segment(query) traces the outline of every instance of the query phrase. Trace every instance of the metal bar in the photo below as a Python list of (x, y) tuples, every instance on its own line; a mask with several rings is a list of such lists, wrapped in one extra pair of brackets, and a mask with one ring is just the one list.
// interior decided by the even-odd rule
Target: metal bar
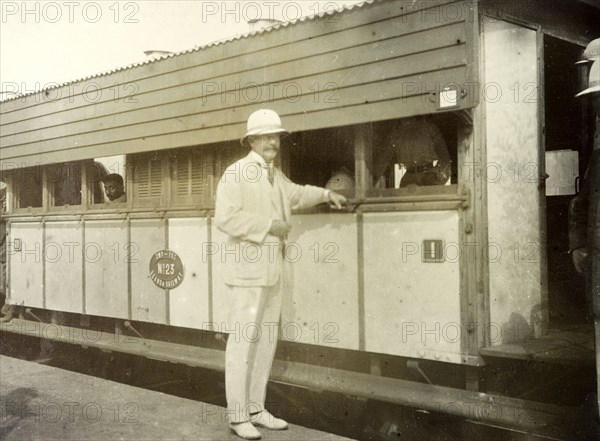
[[(124, 218), (129, 215), (153, 215), (160, 219), (166, 216), (170, 213), (188, 213), (191, 215), (204, 217), (214, 210), (214, 207), (187, 207), (189, 208), (175, 207), (171, 208), (165, 207), (154, 209), (141, 209), (119, 210), (111, 213), (108, 209), (103, 211), (93, 210), (85, 211), (79, 210), (66, 213), (63, 211), (59, 212), (41, 213), (37, 214), (31, 213), (18, 213), (6, 215), (7, 219), (22, 221), (35, 220), (42, 218), (51, 218), (54, 220), (70, 220), (74, 217), (86, 216), (86, 219), (96, 217), (109, 219)], [(347, 205), (350, 211), (362, 205), (414, 203), (430, 203), (439, 202), (440, 204), (450, 202), (458, 204), (462, 204), (468, 202), (468, 195), (453, 193), (451, 194), (418, 194), (387, 196), (373, 196), (349, 199)]]
[(369, 212), (396, 212), (400, 211), (402, 212), (409, 211), (414, 212), (437, 211), (455, 211), (461, 208), (463, 204), (457, 201), (449, 201), (443, 202), (396, 203), (364, 204), (359, 207), (359, 210), (364, 213)]
[(41, 250), (42, 266), (42, 307), (45, 308), (47, 307), (46, 302), (47, 304), (46, 297), (46, 285), (47, 287), (46, 278), (47, 267), (46, 256), (46, 222), (42, 219), (41, 223), (42, 229), (42, 242), (41, 246), (42, 246)]
[(363, 215), (360, 211), (357, 215), (357, 243), (358, 283), (358, 324), (359, 346), (359, 350), (364, 351), (366, 347), (366, 329), (365, 306), (365, 293), (364, 270), (364, 222)]
[[(170, 314), (170, 289), (164, 289), (165, 297), (165, 324), (170, 326), (170, 319), (171, 321)], [(167, 218), (165, 217), (162, 224), (164, 229), (165, 250), (169, 250), (169, 223)]]
[(368, 190), (371, 188), (372, 176), (371, 178), (372, 158), (372, 126), (369, 124), (363, 124), (355, 127), (354, 132), (354, 138), (355, 172), (355, 177), (356, 181), (355, 192), (356, 197), (361, 200), (365, 198)]
[(546, 173), (546, 163), (545, 156), (546, 148), (545, 135), (546, 131), (545, 110), (545, 61), (546, 55), (544, 49), (544, 35), (540, 27), (537, 27), (538, 78), (538, 85), (536, 98), (538, 107), (538, 166), (539, 174), (538, 178), (540, 183), (538, 187), (540, 202), (539, 206), (540, 244), (539, 250), (540, 254), (541, 315), (541, 324), (540, 329), (534, 331), (536, 337), (547, 334), (549, 326), (549, 303), (548, 268), (547, 214), (546, 183), (545, 177)]
[(348, 205), (376, 204), (381, 203), (419, 202), (435, 202), (454, 201), (458, 202), (467, 201), (467, 195), (451, 194), (420, 195), (419, 195), (414, 195), (381, 196), (373, 196), (368, 198), (350, 199), (348, 201)]
[(209, 210), (214, 210), (214, 206), (200, 206), (178, 207), (137, 208), (130, 208), (132, 209), (123, 208), (115, 210), (107, 205), (107, 208), (102, 210), (98, 209), (82, 210), (80, 209), (71, 211), (65, 210), (50, 212), (44, 212), (40, 211), (35, 213), (29, 211), (25, 209), (21, 209), (21, 214), (17, 208), (14, 214), (9, 214), (3, 215), (3, 217), (10, 218), (14, 218), (32, 216), (45, 216), (49, 217), (58, 216), (69, 216), (92, 215), (120, 214), (125, 215), (135, 213), (162, 213), (187, 211), (192, 212), (205, 212)]
[[(564, 430), (565, 436), (582, 417), (581, 409), (465, 390), (355, 372), (308, 364), (276, 359), (271, 374), (271, 381), (392, 403), (417, 409), (442, 413), (532, 431), (551, 430), (554, 435)], [(84, 330), (60, 325), (40, 323), (14, 318), (10, 323), (0, 323), (0, 331), (8, 332), (130, 354), (168, 362), (180, 363), (195, 367), (224, 371), (224, 351), (126, 336), (103, 332), (95, 332), (92, 339), (88, 338)], [(44, 332), (47, 326), (53, 326), (53, 332)]]
[[(127, 255), (127, 292), (128, 300), (127, 315), (128, 319), (132, 320), (132, 301), (133, 303), (132, 295), (133, 297), (132, 288), (132, 259)], [(127, 232), (127, 241), (128, 251), (131, 244), (131, 220), (128, 215), (126, 218), (127, 226), (126, 224)]]
[(82, 242), (81, 246), (82, 250), (81, 254), (82, 258), (82, 262), (81, 266), (82, 276), (81, 286), (82, 290), (82, 313), (86, 315), (86, 245), (86, 224), (82, 216), (80, 220), (80, 225), (82, 230), (81, 237)]
[[(212, 253), (208, 253), (207, 265), (208, 273), (208, 319), (209, 323), (213, 323), (214, 314), (213, 313), (213, 307), (214, 303), (213, 296), (213, 268)], [(207, 227), (207, 240), (209, 244), (212, 244), (212, 217), (208, 215), (206, 219), (207, 221), (206, 225)]]
[[(12, 290), (10, 289), (11, 283), (12, 258), (13, 252), (8, 252), (6, 253), (5, 272), (5, 286), (6, 304), (12, 297)], [(14, 246), (14, 239), (12, 235), (12, 227), (11, 222), (7, 222), (7, 232), (5, 240), (5, 244), (7, 251), (9, 246), (11, 247), (10, 250), (12, 251)]]

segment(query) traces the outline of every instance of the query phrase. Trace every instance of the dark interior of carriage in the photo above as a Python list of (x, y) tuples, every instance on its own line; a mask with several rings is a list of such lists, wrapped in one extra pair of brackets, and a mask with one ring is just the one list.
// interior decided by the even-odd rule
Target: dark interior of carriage
[[(364, 191), (371, 196), (410, 193), (418, 192), (420, 187), (444, 187), (457, 183), (457, 131), (458, 119), (454, 114), (447, 113), (439, 115), (398, 119), (376, 122), (367, 126), (372, 142), (372, 151), (367, 152), (370, 185)], [(350, 197), (354, 197), (354, 180), (356, 176), (355, 151), (356, 127), (347, 126), (338, 128), (309, 131), (291, 135), (287, 142), (290, 148), (284, 150), (284, 166), (292, 181), (302, 184), (310, 184), (332, 188)], [(339, 188), (333, 187), (334, 182)]]
[[(572, 150), (578, 152), (580, 178), (584, 175), (588, 158), (592, 150), (593, 122), (593, 115), (590, 103), (574, 96), (581, 90), (581, 82), (572, 80), (583, 77), (583, 72), (574, 63), (581, 58), (582, 48), (572, 43), (545, 35), (544, 40), (545, 63), (544, 67), (545, 125), (545, 153), (563, 150)], [(547, 251), (550, 328), (569, 328), (591, 321), (585, 296), (585, 279), (575, 271), (569, 254), (568, 227), (568, 207), (575, 194), (546, 196)]]

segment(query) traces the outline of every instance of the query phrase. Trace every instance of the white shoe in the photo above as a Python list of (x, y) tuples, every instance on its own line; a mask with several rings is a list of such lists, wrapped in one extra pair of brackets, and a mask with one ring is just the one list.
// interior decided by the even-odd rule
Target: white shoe
[(255, 428), (251, 422), (247, 421), (246, 422), (236, 423), (230, 423), (229, 426), (234, 433), (241, 438), (249, 440), (257, 440), (261, 438), (260, 432)]
[(288, 424), (285, 420), (275, 417), (269, 412), (264, 408), (260, 413), (254, 414), (250, 416), (252, 424), (259, 427), (263, 427), (272, 430), (285, 430), (288, 428)]

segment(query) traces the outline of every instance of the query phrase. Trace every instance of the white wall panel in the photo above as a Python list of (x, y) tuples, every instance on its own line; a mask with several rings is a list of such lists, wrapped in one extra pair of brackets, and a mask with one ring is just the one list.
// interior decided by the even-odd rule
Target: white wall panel
[(175, 326), (180, 326), (203, 329), (203, 325), (209, 321), (209, 295), (208, 260), (205, 252), (208, 238), (207, 222), (206, 218), (169, 219), (169, 250), (175, 252), (181, 259), (183, 264), (184, 276), (182, 283), (177, 287), (170, 290), (170, 323)]
[[(404, 212), (400, 213), (376, 213), (364, 215), (364, 253), (365, 305), (365, 339), (367, 351), (418, 358), (424, 358), (457, 363), (461, 363), (460, 342), (462, 338), (460, 316), (458, 218), (457, 212)], [(422, 260), (423, 240), (443, 240), (444, 262), (426, 263)]]
[(357, 236), (356, 216), (347, 214), (294, 215), (292, 231), (289, 237), (286, 271), (287, 284), (283, 297), (281, 337), (286, 340), (354, 350), (359, 349), (359, 318)]
[(165, 230), (163, 220), (131, 220), (131, 278), (132, 300), (132, 319), (149, 322), (167, 324), (166, 291), (159, 287), (150, 279), (149, 264), (153, 255), (157, 252), (165, 249)]
[(47, 309), (78, 313), (83, 313), (83, 261), (82, 224), (78, 222), (46, 222), (45, 249), (45, 259), (46, 305)]
[(128, 270), (127, 255), (129, 247), (127, 243), (127, 223), (124, 219), (114, 221), (86, 221), (85, 228), (86, 247), (84, 256), (85, 264), (85, 282), (86, 314), (122, 318), (128, 318)]
[(36, 307), (43, 307), (43, 291), (44, 287), (43, 272), (43, 258), (42, 254), (43, 246), (43, 229), (41, 222), (11, 224), (10, 235), (7, 240), (10, 245), (16, 240), (21, 241), (21, 251), (15, 251), (7, 247), (8, 258), (10, 265), (8, 269), (10, 286), (7, 303)]

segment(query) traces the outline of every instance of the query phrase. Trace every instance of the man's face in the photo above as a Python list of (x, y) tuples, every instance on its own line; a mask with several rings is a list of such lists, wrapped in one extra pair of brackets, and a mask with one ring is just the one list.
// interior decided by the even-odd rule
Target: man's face
[(251, 136), (247, 139), (253, 151), (260, 155), (264, 158), (267, 163), (272, 162), (276, 158), (279, 153), (280, 147), (280, 133), (275, 133), (273, 134), (259, 135)]
[(110, 181), (105, 183), (104, 183), (106, 194), (109, 200), (114, 200), (121, 196), (123, 193), (123, 187), (115, 182)]

